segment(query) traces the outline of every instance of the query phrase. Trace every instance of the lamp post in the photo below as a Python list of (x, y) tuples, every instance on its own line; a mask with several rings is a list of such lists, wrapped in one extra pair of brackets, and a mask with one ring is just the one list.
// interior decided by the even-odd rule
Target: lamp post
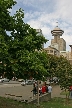
[(70, 60), (70, 64), (72, 64), (72, 45), (68, 45), (71, 47), (70, 59), (69, 62)]
[(71, 47), (71, 60), (72, 58), (72, 45), (68, 45)]
[(37, 97), (38, 105), (39, 107), (39, 79), (38, 81), (38, 93)]

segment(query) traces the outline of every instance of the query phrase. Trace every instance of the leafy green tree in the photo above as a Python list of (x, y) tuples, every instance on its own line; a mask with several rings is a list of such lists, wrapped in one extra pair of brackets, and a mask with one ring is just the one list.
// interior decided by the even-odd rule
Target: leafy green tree
[(59, 77), (60, 81), (59, 83), (61, 88), (66, 89), (70, 88), (68, 87), (72, 85), (72, 66), (67, 59), (62, 56), (60, 56), (60, 58), (58, 60), (58, 64), (57, 68), (56, 75)]
[[(15, 76), (20, 77), (27, 77), (34, 76), (39, 79), (44, 73), (45, 75), (46, 69), (44, 65), (44, 63), (47, 61), (42, 62), (44, 61), (41, 62), (41, 56), (43, 60), (46, 59), (45, 54), (42, 52), (39, 51), (42, 49), (42, 45), (48, 41), (45, 38), (45, 37), (37, 35), (36, 30), (30, 27), (30, 25), (24, 23), (24, 13), (22, 9), (19, 9), (14, 16), (10, 16), (10, 13), (8, 9), (10, 9), (17, 3), (13, 0), (4, 0), (0, 1), (0, 2), (0, 11), (1, 15), (0, 20), (0, 38), (1, 36), (0, 45), (0, 60), (2, 63), (0, 64), (0, 68), (2, 73), (0, 74), (4, 74), (3, 73), (7, 76), (12, 77), (14, 72), (14, 74)], [(10, 31), (11, 35), (9, 35), (8, 36), (7, 31)]]
[(48, 61), (49, 65), (48, 69), (49, 73), (49, 76), (52, 77), (56, 76), (56, 73), (55, 75), (56, 71), (56, 68), (58, 64), (57, 60), (58, 58), (58, 57), (54, 55), (50, 55), (49, 53), (48, 57)]
[[(72, 86), (72, 66), (68, 60), (62, 56), (60, 56), (60, 58), (58, 60), (58, 64), (57, 68), (56, 75), (59, 79), (59, 84), (62, 90), (65, 90), (66, 94), (66, 102), (67, 104), (68, 100), (70, 94), (69, 87)], [(68, 91), (69, 91), (69, 92), (68, 93)]]
[(7, 66), (9, 54), (8, 56), (8, 50), (9, 46), (10, 38), (7, 34), (7, 31), (11, 31), (12, 29), (12, 25), (13, 19), (10, 15), (9, 13), (11, 13), (7, 10), (10, 9), (11, 9), (14, 4), (15, 6), (16, 2), (12, 0), (0, 0), (0, 75), (3, 75), (4, 71), (5, 73), (7, 69), (6, 70)]
[(54, 77), (54, 76), (59, 78), (59, 84), (61, 88), (62, 89), (66, 89), (64, 90), (68, 89), (69, 89), (69, 88), (72, 84), (72, 66), (68, 60), (64, 57), (63, 56), (57, 57), (53, 55), (49, 55), (49, 53), (47, 57), (48, 62), (48, 66), (47, 67), (48, 74), (51, 78)]
[[(38, 72), (39, 74), (43, 71), (46, 71), (41, 62), (39, 61), (42, 59), (38, 58), (38, 55), (36, 54), (42, 54), (39, 52), (42, 48), (42, 45), (48, 41), (45, 38), (45, 37), (37, 35), (36, 30), (30, 27), (30, 25), (26, 24), (23, 22), (24, 14), (22, 10), (23, 9), (19, 9), (13, 17), (15, 21), (14, 24), (14, 31), (11, 32), (11, 36), (13, 39), (11, 41), (12, 44), (11, 45), (9, 48), (9, 51), (7, 52), (11, 53), (10, 61), (13, 61), (12, 70), (16, 73), (18, 73), (15, 75), (19, 75), (16, 77), (25, 77), (23, 76), (27, 75), (26, 77), (30, 76), (31, 75), (35, 76), (36, 74), (35, 73)], [(41, 75), (36, 75), (38, 76), (39, 76)], [(33, 73), (34, 72), (34, 75)]]
[[(0, 34), (4, 34), (2, 35), (4, 36), (8, 35), (6, 33), (6, 31), (11, 31), (12, 22), (13, 20), (11, 16), (10, 17), (10, 12), (7, 10), (9, 9), (13, 8), (11, 7), (13, 6), (17, 3), (13, 0), (0, 0)], [(6, 38), (7, 38), (7, 37), (6, 36)]]

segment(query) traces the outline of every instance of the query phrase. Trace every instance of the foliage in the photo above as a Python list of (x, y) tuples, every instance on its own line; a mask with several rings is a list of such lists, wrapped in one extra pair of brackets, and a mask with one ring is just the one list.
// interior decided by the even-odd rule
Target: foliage
[(13, 38), (11, 46), (9, 48), (9, 53), (12, 53), (10, 61), (13, 61), (12, 70), (16, 73), (17, 77), (31, 77), (29, 76), (35, 77), (37, 78), (38, 76), (38, 79), (42, 77), (42, 73), (45, 73), (46, 71), (46, 70), (43, 65), (40, 61), (42, 59), (38, 58), (38, 53), (40, 56), (39, 50), (43, 49), (42, 48), (43, 43), (47, 42), (47, 40), (42, 36), (37, 35), (36, 30), (35, 30), (32, 28), (27, 24), (26, 24), (23, 22), (24, 14), (22, 9), (19, 9), (13, 17), (14, 21), (15, 21), (14, 24), (14, 31), (11, 32), (11, 37)]
[(0, 75), (2, 75), (6, 70), (6, 65), (8, 61), (8, 56), (9, 58), (8, 53), (8, 47), (9, 49), (8, 43), (9, 45), (8, 41), (10, 41), (10, 37), (7, 35), (6, 31), (7, 31), (11, 30), (12, 22), (13, 21), (11, 15), (10, 17), (8, 9), (11, 9), (14, 4), (15, 6), (16, 2), (12, 0), (0, 0)]
[(9, 13), (11, 13), (7, 10), (9, 9), (13, 8), (11, 7), (13, 6), (17, 3), (13, 0), (0, 0), (0, 17), (1, 15), (0, 20), (0, 34), (3, 34), (4, 37), (6, 34), (6, 29), (7, 31), (11, 30), (12, 20), (12, 18)]
[(58, 77), (59, 81), (59, 82), (61, 89), (66, 89), (64, 90), (68, 89), (69, 89), (69, 88), (72, 84), (72, 66), (68, 60), (64, 57), (62, 56), (58, 57), (51, 55), (49, 55), (47, 56), (48, 64), (47, 68), (48, 74), (51, 78), (56, 77)]
[(48, 68), (49, 76), (52, 77), (57, 75), (55, 74), (56, 72), (56, 70), (58, 63), (57, 64), (58, 57), (53, 55), (48, 54), (48, 58), (47, 56), (48, 62)]
[[(42, 49), (42, 45), (47, 42), (47, 41), (44, 36), (40, 35), (37, 35), (37, 33), (35, 29), (31, 28), (29, 24), (24, 23), (24, 11), (20, 8), (16, 13), (14, 16), (10, 16), (9, 8), (10, 9), (17, 3), (13, 0), (2, 0), (0, 3), (1, 8), (0, 10), (1, 14), (0, 21), (0, 38), (1, 36), (0, 43), (0, 60), (2, 63), (0, 64), (1, 74), (1, 75), (6, 74), (4, 75), (11, 78), (13, 75), (19, 78), (23, 77), (31, 77), (29, 76), (35, 77), (39, 79), (41, 77), (47, 72), (45, 67), (44, 65), (47, 61), (44, 60), (45, 58), (45, 56), (43, 52), (42, 53), (38, 52)], [(41, 62), (41, 57), (44, 61), (45, 62)], [(10, 31), (10, 35), (7, 34), (8, 31)]]
[(69, 89), (69, 85), (70, 87), (72, 84), (72, 66), (67, 59), (62, 56), (60, 56), (60, 58), (58, 60), (58, 65), (56, 71), (56, 76), (59, 77), (59, 83), (61, 88), (64, 89)]

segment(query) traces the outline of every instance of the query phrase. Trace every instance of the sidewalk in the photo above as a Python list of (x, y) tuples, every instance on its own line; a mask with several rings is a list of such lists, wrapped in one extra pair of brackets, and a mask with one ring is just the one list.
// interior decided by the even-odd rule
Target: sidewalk
[(51, 97), (54, 98), (54, 97), (58, 97), (65, 98), (67, 96), (63, 95), (60, 95), (60, 94), (62, 91), (59, 85), (55, 85), (54, 87), (53, 85)]
[[(7, 85), (3, 84), (5, 85), (0, 85), (0, 96), (5, 97), (7, 96), (5, 95), (6, 93), (17, 96), (19, 98), (18, 96), (23, 96), (21, 98), (25, 100), (28, 100), (32, 98), (33, 97), (33, 93), (30, 91), (34, 88), (33, 87), (32, 85), (22, 86), (19, 84), (13, 84), (15, 85), (11, 84), (5, 84)], [(59, 85), (55, 85), (54, 87), (53, 85), (51, 97), (53, 98), (56, 97), (60, 97), (65, 98), (65, 95), (61, 95), (59, 94), (63, 91), (61, 90)], [(11, 96), (10, 95), (10, 97), (11, 97)]]

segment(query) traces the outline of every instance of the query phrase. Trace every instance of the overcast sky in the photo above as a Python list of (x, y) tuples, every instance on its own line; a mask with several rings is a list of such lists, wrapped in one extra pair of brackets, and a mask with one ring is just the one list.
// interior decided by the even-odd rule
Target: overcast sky
[(54, 38), (53, 37), (51, 34), (51, 30), (53, 30), (55, 28), (56, 24), (57, 21), (58, 23), (59, 29), (60, 27), (63, 31), (64, 29), (64, 35), (63, 33), (62, 38), (64, 38), (66, 42), (66, 50), (69, 51), (70, 51), (70, 49), (69, 45), (72, 44), (72, 0), (16, 0), (17, 2), (17, 4), (12, 8), (11, 12), (12, 16), (15, 12), (17, 10), (20, 8), (22, 8), (24, 11), (25, 16), (24, 18), (24, 22), (29, 24), (32, 28), (37, 29), (42, 29), (43, 34), (45, 37), (45, 38), (49, 40), (49, 42), (46, 43), (44, 47), (48, 47), (50, 45), (50, 40)]

